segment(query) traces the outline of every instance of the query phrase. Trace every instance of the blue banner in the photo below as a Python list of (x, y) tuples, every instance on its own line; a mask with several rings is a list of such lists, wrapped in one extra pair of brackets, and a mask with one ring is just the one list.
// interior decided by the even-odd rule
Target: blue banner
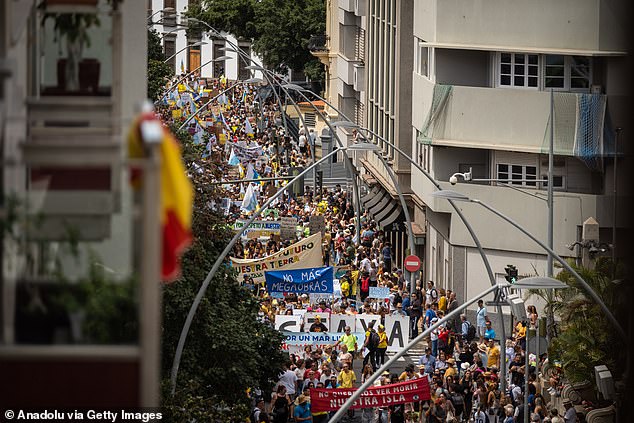
[(321, 267), (319, 268), (312, 268), (276, 271), (266, 271), (265, 276), (268, 292), (307, 293), (307, 294), (324, 293), (333, 294), (333, 267)]

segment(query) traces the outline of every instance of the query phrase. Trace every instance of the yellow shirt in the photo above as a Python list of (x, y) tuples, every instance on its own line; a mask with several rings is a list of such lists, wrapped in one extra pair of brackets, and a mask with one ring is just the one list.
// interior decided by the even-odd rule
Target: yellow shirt
[(457, 374), (457, 370), (455, 366), (451, 366), (446, 369), (444, 375), (445, 379), (448, 376), (456, 376)]
[(340, 343), (344, 345), (346, 345), (348, 352), (352, 353), (356, 351), (355, 345), (357, 344), (357, 340), (355, 335), (351, 334), (349, 335), (345, 334), (347, 335), (343, 335), (340, 339)]
[(499, 366), (500, 350), (500, 348), (496, 345), (487, 349), (487, 354), (488, 358), (487, 367), (491, 368), (491, 367), (495, 366)]
[(339, 383), (341, 388), (353, 388), (354, 386), (354, 382), (356, 382), (356, 377), (354, 371), (349, 370), (346, 372), (347, 371), (342, 371), (339, 373), (338, 380)]
[(351, 273), (351, 277), (352, 281), (351, 286), (351, 294), (356, 297), (357, 291), (357, 286), (359, 278), (359, 274), (360, 274), (359, 270), (352, 270)]
[(524, 338), (526, 335), (526, 327), (521, 324), (521, 322), (517, 324), (516, 328), (517, 334), (517, 338)]
[(379, 337), (379, 341), (378, 348), (387, 348), (388, 344), (387, 336), (386, 332), (381, 332), (379, 331), (378, 333)]
[(341, 289), (342, 295), (347, 297), (349, 295), (350, 285), (346, 278), (345, 278), (341, 284)]
[(443, 295), (443, 296), (440, 297), (438, 301), (438, 309), (444, 312), (446, 311), (447, 305), (447, 297)]

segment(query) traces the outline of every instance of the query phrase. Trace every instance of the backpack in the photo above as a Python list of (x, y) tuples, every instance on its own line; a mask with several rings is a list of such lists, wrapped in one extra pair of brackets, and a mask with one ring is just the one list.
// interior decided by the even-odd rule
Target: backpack
[(472, 341), (476, 336), (476, 327), (469, 322), (468, 321), (469, 325), (467, 332), (467, 341)]
[(380, 340), (378, 333), (375, 331), (370, 331), (370, 339), (368, 343), (368, 349), (373, 350), (374, 350), (378, 347)]
[(432, 303), (436, 303), (438, 300), (438, 293), (436, 289), (437, 288), (432, 288), (430, 292), (430, 296), (432, 300)]

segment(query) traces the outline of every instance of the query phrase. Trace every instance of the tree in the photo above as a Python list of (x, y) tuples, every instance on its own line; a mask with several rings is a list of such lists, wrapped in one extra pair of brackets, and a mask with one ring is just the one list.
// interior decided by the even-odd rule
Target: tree
[(204, 20), (216, 29), (229, 32), (240, 38), (253, 39), (253, 50), (262, 57), (265, 64), (280, 72), (286, 72), (286, 68), (296, 71), (302, 71), (312, 78), (323, 78), (323, 65), (309, 52), (307, 45), (311, 36), (325, 33), (326, 12), (324, 0), (298, 0), (294, 1), (276, 0), (206, 0), (200, 8), (191, 9), (190, 14)]
[[(248, 388), (270, 389), (280, 373), (285, 356), (281, 350), (282, 335), (271, 327), (258, 321), (259, 304), (250, 292), (238, 284), (235, 274), (229, 266), (222, 266), (211, 282), (194, 318), (181, 361), (176, 396), (167, 399), (165, 405), (170, 407), (170, 421), (189, 421), (187, 417), (192, 410), (210, 410), (207, 417), (221, 415), (218, 421), (236, 421), (237, 415), (244, 421), (244, 412), (249, 409), (249, 400), (245, 394)], [(193, 220), (194, 245), (182, 256), (182, 278), (164, 288), (163, 341), (163, 374), (168, 379), (177, 344), (185, 319), (199, 288), (218, 256), (235, 233), (211, 204), (220, 204), (221, 192), (209, 182), (219, 176), (222, 170), (218, 163), (200, 158), (205, 146), (193, 144), (190, 135), (182, 131), (177, 134), (182, 143), (184, 159), (196, 190)]]
[(147, 95), (150, 100), (154, 101), (163, 91), (167, 79), (173, 75), (173, 72), (170, 66), (164, 62), (165, 59), (162, 48), (160, 38), (155, 29), (148, 30), (148, 91)]
[[(594, 378), (594, 366), (605, 364), (615, 375), (623, 374), (626, 350), (622, 345), (619, 336), (605, 317), (601, 309), (579, 284), (572, 274), (564, 270), (557, 274), (557, 278), (572, 287), (564, 291), (560, 302), (557, 306), (558, 314), (561, 319), (561, 332), (558, 337), (553, 339), (549, 349), (549, 359), (561, 361), (566, 377), (574, 383)], [(626, 297), (612, 281), (613, 266), (610, 260), (600, 257), (595, 264), (595, 269), (588, 269), (572, 265), (573, 267), (592, 288), (614, 314), (622, 322), (626, 311), (626, 305), (621, 298)]]

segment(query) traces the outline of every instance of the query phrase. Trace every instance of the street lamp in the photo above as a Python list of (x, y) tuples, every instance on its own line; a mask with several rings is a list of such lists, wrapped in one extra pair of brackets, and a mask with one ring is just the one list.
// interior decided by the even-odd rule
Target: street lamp
[(165, 63), (166, 63), (173, 58), (179, 53), (191, 47), (200, 46), (208, 44), (208, 43), (201, 41), (200, 41), (190, 44), (179, 50), (163, 61)]
[(203, 105), (194, 113), (185, 120), (177, 130), (177, 132), (181, 130), (196, 116), (201, 112), (206, 109), (209, 104), (219, 98), (220, 96), (233, 89), (241, 82), (236, 82), (229, 87), (219, 93), (215, 96), (209, 100)]
[(170, 7), (166, 7), (166, 8), (159, 10), (150, 15), (147, 19), (148, 23), (152, 23), (151, 19), (157, 14), (162, 12), (166, 12), (170, 14), (164, 17), (172, 17), (176, 16), (174, 12), (176, 12), (176, 10), (174, 8)]
[(195, 314), (200, 303), (213, 277), (228, 254), (232, 251), (233, 247), (244, 231), (247, 230), (251, 223), (260, 216), (262, 212), (268, 208), (271, 204), (313, 168), (324, 162), (339, 151), (334, 150), (322, 158), (305, 169), (282, 187), (272, 196), (247, 220), (242, 229), (237, 232), (220, 254), (203, 282), (188, 313), (180, 336), (175, 354), (171, 371), (171, 393), (174, 394), (176, 386), (178, 371), (185, 342)]
[[(515, 289), (564, 289), (569, 287), (566, 284), (550, 277), (532, 277), (528, 278), (522, 279), (511, 285)], [(527, 329), (526, 334), (525, 363), (524, 388), (524, 423), (529, 423), (528, 391), (528, 382), (530, 362), (529, 357), (529, 332)], [(539, 348), (537, 348), (536, 355), (539, 361)], [(539, 335), (536, 330), (535, 336), (538, 341)]]
[(435, 197), (446, 199), (450, 201), (465, 201), (478, 204), (490, 211), (519, 230), (539, 245), (557, 260), (567, 271), (573, 275), (586, 292), (600, 307), (610, 322), (618, 332), (620, 337), (626, 342), (628, 341), (625, 332), (612, 313), (598, 295), (578, 273), (569, 265), (567, 261), (557, 254), (549, 247), (512, 219), (489, 205), (477, 199), (473, 199), (461, 193), (449, 190), (442, 190), (430, 194)]

